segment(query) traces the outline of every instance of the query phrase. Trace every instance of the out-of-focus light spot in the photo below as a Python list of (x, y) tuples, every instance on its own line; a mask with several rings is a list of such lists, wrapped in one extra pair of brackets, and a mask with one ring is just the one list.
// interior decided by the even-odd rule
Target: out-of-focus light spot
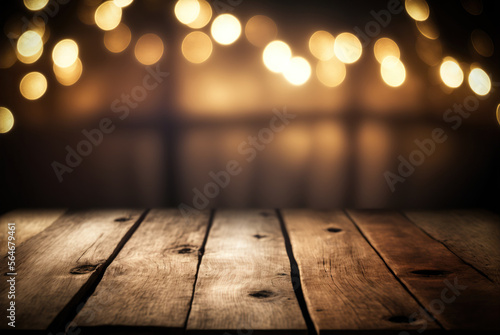
[(442, 43), (438, 40), (430, 40), (422, 36), (418, 36), (416, 44), (416, 50), (419, 57), (425, 63), (430, 66), (436, 66), (441, 62), (442, 58)]
[(16, 53), (10, 45), (5, 45), (5, 47), (0, 47), (0, 68), (7, 69), (5, 68), (10, 68), (11, 66), (15, 64), (16, 60), (17, 60)]
[(417, 21), (426, 21), (429, 16), (430, 12), (429, 7), (426, 1), (424, 0), (405, 0), (405, 7), (407, 12), (410, 16), (412, 18)]
[(223, 45), (228, 45), (234, 43), (239, 37), (241, 33), (241, 25), (238, 19), (234, 16), (230, 14), (222, 14), (217, 17), (213, 22), (211, 28), (211, 33), (216, 42)]
[(78, 1), (77, 14), (77, 15), (80, 21), (87, 25), (93, 25), (96, 23), (95, 20), (95, 13), (97, 9), (100, 4), (100, 1), (88, 0)]
[(483, 5), (481, 0), (462, 0), (462, 5), (466, 11), (473, 15), (479, 15), (482, 13), (483, 9)]
[(443, 82), (447, 86), (452, 88), (456, 88), (460, 86), (463, 82), (464, 76), (463, 72), (459, 65), (455, 60), (450, 58), (446, 58), (444, 62), (441, 64), (440, 71), (440, 75)]
[(326, 61), (319, 61), (316, 68), (316, 74), (321, 83), (328, 87), (335, 87), (341, 84), (344, 80), (346, 76), (346, 68), (345, 64), (341, 62), (335, 57), (334, 57)]
[(145, 65), (150, 65), (154, 64), (159, 61), (163, 54), (164, 50), (164, 46), (161, 38), (154, 34), (150, 33), (144, 35), (140, 37), (135, 46), (135, 55), (137, 60), (141, 63)]
[(335, 38), (329, 32), (323, 31), (316, 31), (309, 40), (309, 49), (312, 54), (319, 60), (326, 61), (330, 59), (335, 56), (334, 50), (334, 46)]
[(381, 75), (383, 79), (386, 84), (392, 87), (397, 87), (403, 84), (406, 77), (406, 73), (405, 68), (403, 64), (399, 58), (394, 56), (388, 56), (384, 58), (381, 64)]
[(20, 84), (20, 92), (26, 99), (30, 100), (34, 100), (38, 99), (43, 96), (47, 89), (47, 81), (44, 75), (39, 72), (31, 72), (24, 76)]
[(64, 39), (56, 44), (53, 50), (52, 56), (54, 63), (58, 66), (62, 68), (68, 67), (74, 64), (78, 58), (79, 50), (77, 43), (73, 40), (69, 39)]
[(129, 6), (133, 1), (134, 0), (114, 0), (114, 4), (119, 7), (121, 8)]
[(200, 8), (199, 13), (195, 20), (187, 24), (190, 28), (197, 29), (203, 28), (203, 27), (207, 25), (210, 20), (212, 16), (212, 9), (209, 3), (205, 0), (198, 0)]
[(5, 133), (9, 132), (12, 128), (14, 124), (14, 119), (13, 115), (10, 110), (4, 107), (0, 107), (0, 133)]
[(83, 68), (81, 60), (78, 58), (74, 63), (74, 64), (69, 67), (64, 68), (58, 67), (55, 63), (53, 66), (53, 70), (59, 83), (65, 86), (70, 86), (74, 84), (78, 81), (81, 76)]
[(37, 11), (42, 9), (47, 5), (48, 1), (49, 0), (24, 0), (24, 4), (26, 7), (28, 9), (32, 11)]
[(500, 126), (500, 103), (497, 107), (496, 113), (497, 121), (499, 124)]
[(439, 38), (439, 31), (436, 25), (429, 19), (425, 21), (415, 21), (417, 28), (422, 35), (429, 39), (435, 40), (435, 39)]
[(249, 42), (253, 45), (257, 47), (263, 47), (275, 39), (277, 35), (277, 27), (274, 21), (268, 17), (263, 15), (257, 15), (251, 18), (250, 18), (245, 27), (245, 34)]
[(491, 88), (491, 82), (489, 77), (485, 71), (479, 68), (475, 68), (471, 70), (468, 79), (469, 85), (473, 91), (477, 94), (482, 96), (486, 95), (490, 92)]
[(210, 37), (204, 33), (199, 31), (195, 31), (197, 32), (192, 32), (185, 37), (182, 43), (182, 52), (185, 58), (189, 61), (193, 63), (202, 63), (208, 59), (211, 55), (213, 46)]
[(350, 33), (342, 33), (335, 38), (334, 47), (334, 52), (338, 59), (344, 63), (349, 64), (356, 62), (361, 56), (362, 52), (362, 47), (361, 43), (358, 38), (354, 35)]
[(181, 23), (186, 24), (191, 23), (196, 20), (200, 12), (200, 4), (198, 0), (180, 0), (176, 3), (174, 11), (177, 18)]
[(398, 46), (392, 39), (386, 38), (385, 37), (377, 40), (374, 45), (374, 54), (376, 59), (380, 64), (386, 57), (390, 56), (393, 56), (397, 58), (400, 58), (400, 50)]
[(266, 46), (263, 53), (263, 60), (266, 67), (271, 71), (277, 73), (281, 73), (290, 60), (292, 55), (291, 49), (285, 42), (279, 41), (273, 41)]
[(99, 6), (95, 12), (95, 22), (99, 28), (106, 31), (114, 29), (118, 26), (121, 20), (122, 14), (122, 9), (116, 5), (113, 1), (106, 1)]
[(473, 31), (471, 35), (471, 39), (473, 46), (478, 53), (482, 56), (486, 57), (490, 57), (493, 55), (494, 51), (494, 45), (491, 39), (488, 35), (488, 34), (481, 30), (477, 29)]
[(131, 32), (129, 28), (125, 24), (121, 23), (118, 27), (112, 30), (105, 32), (104, 37), (104, 42), (105, 46), (110, 52), (117, 53), (121, 52), (127, 48), (130, 43), (131, 39)]
[(297, 86), (302, 85), (308, 80), (311, 74), (311, 68), (307, 60), (301, 57), (292, 57), (286, 66), (283, 72), (285, 78), (292, 84)]
[(37, 61), (41, 56), (43, 52), (43, 48), (40, 49), (39, 52), (32, 56), (26, 57), (20, 54), (16, 47), (16, 55), (17, 57), (22, 63), (27, 64), (31, 64)]
[(25, 57), (30, 57), (36, 55), (43, 47), (43, 43), (42, 38), (36, 31), (29, 30), (21, 35), (17, 42), (17, 50), (19, 54)]

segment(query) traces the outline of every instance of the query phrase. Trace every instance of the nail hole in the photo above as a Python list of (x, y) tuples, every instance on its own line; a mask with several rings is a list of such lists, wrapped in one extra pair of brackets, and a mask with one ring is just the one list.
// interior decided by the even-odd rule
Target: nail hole
[(334, 233), (337, 233), (343, 230), (340, 229), (338, 228), (328, 228), (327, 231)]
[(266, 235), (265, 235), (256, 234), (252, 236), (258, 239), (264, 238), (268, 236)]
[(286, 276), (286, 273), (278, 273), (279, 276)]
[(388, 321), (395, 323), (411, 323), (409, 317), (399, 315), (397, 316), (393, 316), (389, 318), (388, 317)]
[(70, 271), (71, 274), (75, 274), (77, 275), (82, 274), (86, 274), (95, 271), (98, 266), (99, 265), (86, 264), (88, 265), (83, 265), (72, 268)]
[(256, 291), (249, 294), (250, 296), (261, 299), (271, 297), (273, 294), (273, 292), (266, 290), (259, 290), (261, 291)]
[(129, 217), (121, 217), (114, 220), (116, 222), (125, 222), (131, 220), (131, 219), (130, 215)]
[(423, 276), (443, 276), (451, 273), (450, 271), (438, 270), (425, 269), (423, 270), (419, 270), (411, 271), (411, 273)]
[(185, 254), (192, 253), (193, 251), (193, 249), (189, 248), (183, 248), (179, 250), (178, 249), (178, 254)]

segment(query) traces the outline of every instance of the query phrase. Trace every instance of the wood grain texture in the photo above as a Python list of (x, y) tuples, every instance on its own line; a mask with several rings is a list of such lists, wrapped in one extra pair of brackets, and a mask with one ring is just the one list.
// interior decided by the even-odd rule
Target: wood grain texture
[(414, 322), (409, 322), (411, 315), (419, 311), (419, 305), (396, 279), (373, 249), (366, 241), (346, 215), (340, 211), (323, 212), (322, 211), (298, 210), (284, 210), (283, 217), (290, 239), (294, 255), (300, 270), (302, 287), (309, 312), (319, 334), (325, 334), (344, 331), (373, 331), (393, 333), (399, 330), (422, 329), (435, 329), (440, 328), (433, 322), (429, 322), (423, 318), (415, 318)]
[[(31, 330), (43, 330), (60, 318), (65, 312), (65, 308), (78, 300), (87, 287), (97, 276), (99, 269), (113, 253), (115, 249), (126, 235), (143, 212), (138, 210), (103, 210), (101, 211), (79, 211), (66, 213), (46, 229), (19, 246), (16, 251), (16, 331), (20, 329)], [(6, 308), (8, 287), (2, 284), (0, 291), (0, 305), (2, 309)], [(1, 273), (7, 272), (6, 262), (1, 265)], [(7, 328), (6, 322), (1, 322), (0, 328)]]
[(187, 326), (188, 331), (194, 333), (215, 333), (222, 334), (226, 331), (232, 334), (247, 333), (251, 330), (252, 334), (267, 333), (278, 334), (306, 333), (306, 326), (292, 286), (290, 265), (279, 221), (273, 210), (253, 210), (239, 211), (223, 210), (216, 213), (199, 270), (193, 303)]
[(405, 215), (414, 223), (434, 238), (446, 245), (449, 249), (463, 260), (476, 268), (488, 276), (491, 280), (500, 286), (500, 217), (490, 212), (479, 210), (447, 210), (445, 211), (406, 211)]
[(388, 265), (400, 279), (417, 298), (437, 319), (447, 330), (500, 330), (500, 293), (497, 286), (448, 250), (445, 246), (430, 237), (410, 222), (399, 213), (387, 211), (349, 211), (350, 215), (362, 232), (376, 249)]
[(49, 226), (65, 212), (65, 209), (37, 210), (20, 209), (9, 212), (0, 217), (0, 255), (4, 256), (7, 252), (7, 240), (6, 240), (8, 229), (8, 223), (15, 223), (16, 229), (15, 240), (16, 246), (18, 246), (33, 236), (47, 228)]
[(148, 330), (162, 332), (182, 331), (186, 321), (191, 300), (199, 258), (199, 252), (204, 240), (209, 221), (208, 212), (185, 219), (177, 209), (157, 209), (150, 212), (134, 234), (107, 269), (95, 292), (73, 322), (87, 333), (94, 333), (100, 331), (104, 333), (115, 332), (122, 333), (126, 326), (134, 326), (129, 331), (135, 333)]

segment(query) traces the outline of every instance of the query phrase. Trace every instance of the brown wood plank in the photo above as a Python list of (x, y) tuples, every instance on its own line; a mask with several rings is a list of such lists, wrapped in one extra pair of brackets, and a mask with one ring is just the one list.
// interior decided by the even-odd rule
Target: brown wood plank
[(465, 263), (440, 243), (428, 236), (399, 213), (388, 211), (349, 211), (349, 214), (369, 241), (377, 250), (391, 269), (417, 298), (437, 319), (447, 330), (500, 330), (500, 293), (497, 286), (470, 266)]
[(223, 210), (216, 213), (199, 270), (193, 303), (187, 326), (188, 331), (195, 333), (215, 333), (222, 334), (226, 331), (232, 334), (245, 333), (252, 329), (252, 335), (264, 332), (275, 334), (281, 333), (290, 334), (307, 332), (307, 328), (292, 286), (290, 265), (279, 221), (273, 210)]
[(454, 253), (466, 262), (470, 264), (488, 276), (491, 280), (500, 285), (500, 217), (490, 212), (479, 210), (446, 210), (444, 211), (406, 211), (405, 215), (414, 223), (434, 238), (444, 244)]
[(15, 223), (16, 225), (15, 241), (17, 246), (48, 227), (62, 215), (66, 211), (63, 209), (54, 209), (46, 210), (42, 209), (36, 210), (19, 209), (6, 213), (0, 217), (0, 255), (4, 256), (7, 252), (7, 241), (8, 223)]
[(157, 209), (150, 212), (134, 234), (107, 269), (105, 275), (84, 307), (74, 320), (74, 326), (81, 327), (84, 333), (95, 333), (100, 331), (104, 333), (115, 332), (122, 333), (126, 330), (136, 333), (150, 327), (162, 333), (175, 331), (182, 332), (186, 321), (191, 300), (199, 258), (199, 252), (204, 240), (209, 221), (208, 211), (185, 220), (177, 209)]
[(285, 210), (283, 214), (295, 258), (300, 271), (302, 287), (309, 312), (318, 333), (323, 334), (345, 331), (374, 331), (392, 333), (402, 330), (419, 329), (436, 329), (440, 328), (433, 322), (429, 322), (424, 318), (418, 318), (410, 323), (410, 316), (419, 311), (420, 307), (414, 299), (402, 286), (344, 213), (340, 211), (325, 212), (295, 209), (297, 210)]
[[(113, 253), (115, 249), (137, 221), (143, 211), (135, 210), (99, 210), (94, 211), (79, 211), (66, 213), (46, 229), (19, 246), (16, 251), (16, 330), (22, 329), (29, 330), (43, 330), (63, 318), (67, 312), (66, 307), (77, 301), (91, 282), (96, 279), (100, 268)], [(2, 285), (0, 292), (0, 306), (7, 307), (7, 285)], [(6, 262), (1, 263), (1, 273), (7, 272)], [(0, 328), (7, 328), (6, 322), (1, 322)]]

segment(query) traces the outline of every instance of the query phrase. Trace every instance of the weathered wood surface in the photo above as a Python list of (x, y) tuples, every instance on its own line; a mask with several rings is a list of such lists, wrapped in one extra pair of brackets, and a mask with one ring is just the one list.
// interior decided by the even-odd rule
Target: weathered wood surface
[(400, 214), (395, 212), (385, 211), (349, 211), (348, 213), (362, 232), (392, 270), (416, 297), (447, 330), (500, 330), (500, 293), (497, 286), (470, 266), (465, 263), (443, 245), (430, 237)]
[[(16, 329), (39, 330), (45, 330), (52, 324), (62, 320), (70, 307), (79, 300), (90, 283), (96, 279), (99, 269), (113, 253), (139, 218), (142, 211), (136, 210), (104, 210), (100, 211), (79, 211), (66, 213), (47, 228), (20, 245), (16, 251)], [(5, 311), (7, 304), (7, 285), (2, 284), (0, 291), (0, 307)], [(8, 272), (5, 261), (0, 266), (2, 274)], [(7, 328), (7, 322), (0, 322), (0, 328)]]
[(411, 295), (404, 289), (343, 211), (322, 212), (309, 210), (283, 210), (283, 217), (290, 239), (294, 255), (300, 270), (302, 286), (309, 312), (319, 334), (339, 332), (344, 330), (355, 331), (388, 331), (418, 329), (435, 329), (439, 328), (435, 323), (419, 317), (410, 323), (410, 316), (418, 312), (420, 307)]
[(58, 218), (66, 211), (62, 209), (42, 210), (44, 209), (36, 210), (29, 210), (23, 209), (21, 210), (15, 210), (5, 214), (0, 217), (0, 254), (2, 258), (7, 252), (7, 241), (8, 223), (15, 223), (15, 242), (17, 247), (24, 242), (38, 233), (42, 231), (52, 224)]
[(208, 212), (186, 219), (175, 209), (158, 209), (150, 212), (134, 234), (107, 269), (105, 275), (83, 309), (77, 316), (73, 326), (81, 327), (84, 333), (93, 333), (100, 331), (106, 333), (114, 331), (123, 332), (122, 326), (133, 326), (129, 331), (136, 333), (152, 328), (163, 333), (177, 331), (182, 332), (187, 318), (192, 296), (199, 259), (199, 253), (205, 237), (209, 221)]
[(441, 242), (460, 258), (485, 274), (493, 281), (500, 286), (500, 217), (492, 213), (486, 211), (470, 210), (447, 210), (445, 211), (406, 211), (405, 215), (414, 223), (435, 239)]
[(254, 335), (266, 331), (276, 334), (281, 332), (287, 334), (308, 332), (292, 286), (290, 265), (279, 221), (274, 210), (250, 210), (238, 211), (224, 210), (216, 212), (200, 267), (192, 307), (187, 326), (187, 331), (195, 333), (212, 332), (222, 334), (226, 331), (232, 334), (247, 333), (250, 329)]

